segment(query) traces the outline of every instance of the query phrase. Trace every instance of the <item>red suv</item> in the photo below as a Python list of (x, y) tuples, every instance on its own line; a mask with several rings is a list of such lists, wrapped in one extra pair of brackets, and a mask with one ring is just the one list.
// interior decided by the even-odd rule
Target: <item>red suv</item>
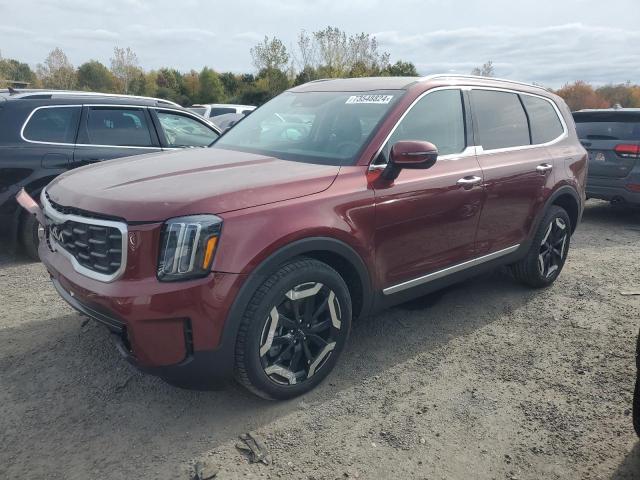
[(39, 252), (60, 295), (77, 310), (104, 324), (117, 334), (120, 352), (136, 365), (173, 383), (195, 387), (233, 376), (250, 390), (266, 398), (283, 399), (302, 394), (317, 385), (331, 371), (345, 345), (353, 319), (501, 265), (510, 265), (515, 277), (533, 287), (549, 286), (559, 275), (583, 209), (586, 154), (577, 137), (570, 111), (559, 97), (539, 87), (510, 81), (466, 76), (437, 75), (425, 78), (366, 78), (315, 81), (286, 91), (257, 110), (220, 138), (212, 148), (140, 156), (77, 169), (55, 179), (41, 194), (42, 214), (26, 195), (20, 201), (40, 216), (46, 228)]

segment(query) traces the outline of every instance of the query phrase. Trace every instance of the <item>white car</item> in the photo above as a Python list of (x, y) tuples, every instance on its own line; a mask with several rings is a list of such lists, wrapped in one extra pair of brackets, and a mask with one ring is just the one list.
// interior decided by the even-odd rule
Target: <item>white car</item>
[(212, 118), (220, 115), (233, 113), (242, 114), (247, 114), (257, 108), (255, 106), (232, 104), (195, 104), (187, 109), (206, 118)]

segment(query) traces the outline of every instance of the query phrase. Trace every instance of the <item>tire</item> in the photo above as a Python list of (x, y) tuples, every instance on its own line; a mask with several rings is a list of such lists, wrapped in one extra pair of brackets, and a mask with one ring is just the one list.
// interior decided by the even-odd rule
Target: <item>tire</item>
[(34, 215), (26, 214), (23, 218), (20, 228), (20, 242), (24, 252), (31, 260), (40, 261), (38, 253), (39, 239), (38, 230), (39, 224)]
[(300, 256), (283, 265), (256, 290), (243, 315), (236, 340), (234, 373), (237, 381), (252, 392), (266, 399), (281, 400), (295, 397), (309, 391), (319, 384), (332, 370), (347, 341), (351, 325), (352, 311), (351, 297), (347, 286), (341, 276), (331, 267), (319, 261)]
[(569, 250), (571, 231), (571, 222), (566, 210), (554, 204), (548, 209), (535, 234), (530, 248), (525, 257), (510, 267), (515, 278), (521, 282), (533, 288), (542, 288), (551, 285), (557, 278), (562, 270)]

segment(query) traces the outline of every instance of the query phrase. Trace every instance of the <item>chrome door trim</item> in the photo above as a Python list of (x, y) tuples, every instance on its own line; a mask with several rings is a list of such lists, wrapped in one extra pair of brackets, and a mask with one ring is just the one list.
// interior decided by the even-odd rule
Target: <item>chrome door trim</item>
[(520, 244), (519, 244), (479, 257), (469, 260), (423, 276), (388, 287), (383, 290), (384, 295), (390, 295), (420, 285), (427, 283), (446, 276), (472, 267), (509, 254), (514, 252), (519, 248)]

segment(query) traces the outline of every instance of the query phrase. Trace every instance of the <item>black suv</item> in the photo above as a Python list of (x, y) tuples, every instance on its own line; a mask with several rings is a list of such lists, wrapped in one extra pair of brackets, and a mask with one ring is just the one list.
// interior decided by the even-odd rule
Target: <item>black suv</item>
[(170, 101), (153, 98), (83, 92), (53, 91), (0, 91), (0, 234), (12, 250), (19, 242), (30, 257), (37, 259), (38, 231), (34, 218), (21, 212), (14, 198), (22, 186), (36, 198), (42, 188), (58, 175), (68, 170), (104, 160), (187, 147), (207, 147), (221, 135), (219, 129), (198, 116)]

